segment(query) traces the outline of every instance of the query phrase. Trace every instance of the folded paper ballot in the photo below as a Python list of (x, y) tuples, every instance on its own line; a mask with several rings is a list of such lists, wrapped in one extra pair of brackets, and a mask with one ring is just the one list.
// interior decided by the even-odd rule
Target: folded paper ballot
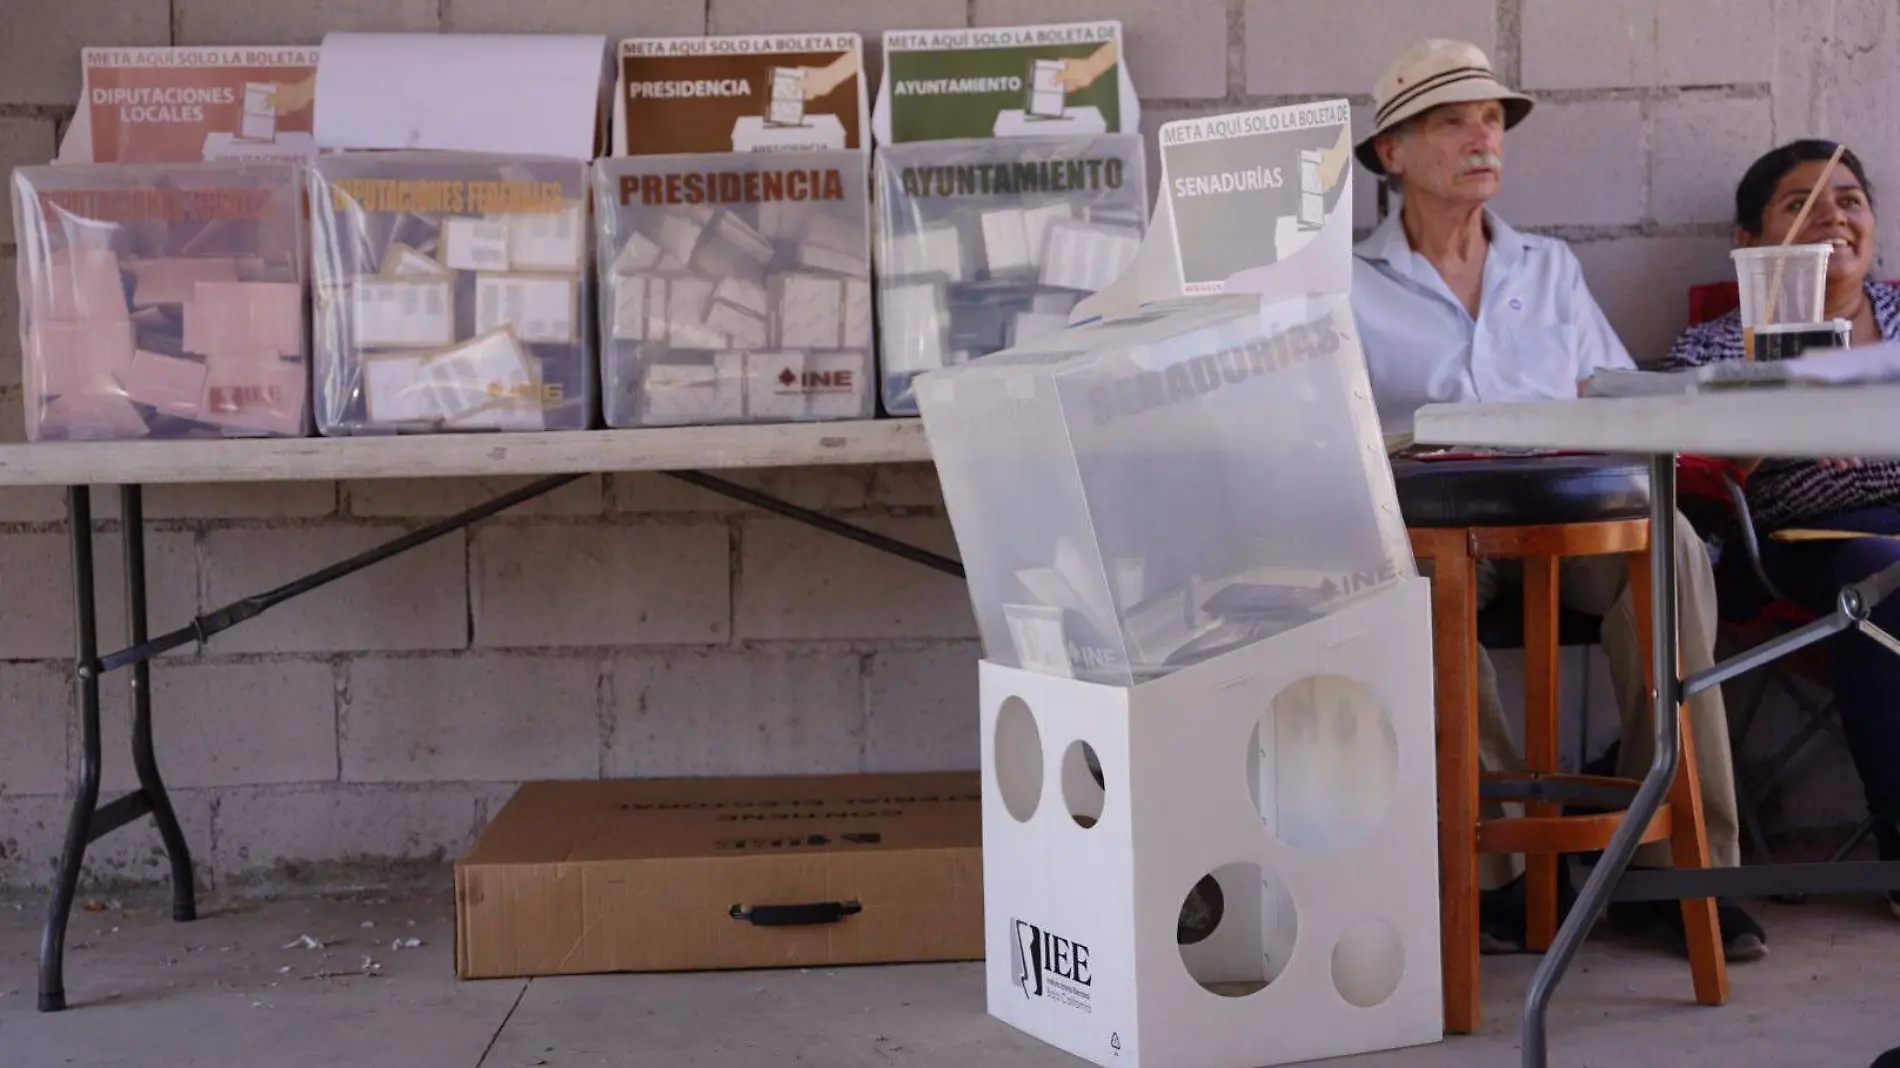
[(474, 329), (479, 334), (486, 334), (510, 326), (516, 338), (523, 342), (568, 345), (579, 340), (578, 303), (580, 280), (578, 274), (551, 275), (484, 273), (476, 275), (475, 292), (476, 308)]
[(133, 306), (142, 307), (164, 304), (183, 304), (193, 299), (195, 286), (201, 282), (237, 282), (239, 277), (237, 260), (225, 257), (167, 257), (128, 263), (135, 280), (132, 300)]
[(303, 347), (303, 296), (301, 286), (293, 283), (218, 281), (199, 281), (192, 288), (192, 295), (183, 308), (183, 345), (186, 350), (207, 356), (238, 357), (253, 353), (283, 357), (300, 355)]
[(452, 273), (451, 269), (423, 252), (400, 243), (392, 243), (385, 252), (379, 274), (388, 277), (445, 277)]
[(478, 271), (504, 271), (510, 268), (510, 225), (506, 220), (465, 217), (444, 218), (440, 234), (440, 253), (443, 263), (451, 269)]
[(170, 356), (139, 349), (125, 369), (116, 376), (122, 392), (136, 403), (150, 406), (159, 413), (191, 419), (204, 401), (207, 367), (203, 361), (181, 356)]
[(131, 322), (106, 319), (39, 323), (29, 329), (25, 354), (29, 386), (43, 396), (112, 391), (112, 379), (130, 366), (135, 353), (135, 336)]
[(655, 156), (601, 161), (595, 168), (595, 211), (602, 221), (600, 318), (611, 326), (602, 372), (607, 422), (615, 426), (672, 425), (694, 421), (721, 422), (867, 418), (875, 410), (868, 354), (873, 347), (868, 181), (861, 152), (851, 151), (766, 155)]
[(646, 407), (646, 419), (649, 425), (682, 425), (739, 421), (745, 416), (746, 353), (722, 352), (713, 355), (710, 362), (701, 364), (654, 363), (647, 366), (642, 391)]
[(26, 436), (31, 440), (300, 434), (306, 431), (307, 332), (301, 257), (302, 173), (291, 163), (79, 164), (17, 170)]
[(70, 247), (49, 253), (39, 264), (39, 276), (28, 285), (32, 293), (30, 304), (36, 321), (118, 321), (129, 317), (120, 259), (113, 250), (82, 247)]
[[(326, 213), (314, 250), (319, 311), (324, 320), (317, 349), (317, 423), (325, 434), (568, 429), (587, 427), (593, 386), (592, 335), (583, 311), (588, 300), (586, 162), (577, 159), (452, 152), (392, 152), (325, 155), (314, 163), (313, 210)], [(664, 256), (656, 249), (635, 251), (635, 258), (657, 270)], [(616, 314), (614, 332), (626, 329)]]
[(585, 271), (586, 243), (585, 217), (582, 205), (574, 204), (562, 211), (506, 216), (504, 221), (508, 227), (508, 255), (512, 270), (562, 272), (578, 275)]
[(435, 347), (451, 344), (455, 335), (454, 282), (447, 278), (407, 277), (399, 279), (364, 277), (357, 280), (351, 288), (350, 321), (354, 328), (355, 343), (362, 348), (400, 348)]
[(539, 429), (541, 407), (529, 388), (534, 376), (530, 360), (511, 330), (506, 325), (461, 344), (428, 353), (394, 353), (375, 356), (364, 362), (364, 380), (368, 406), (375, 420), (383, 424), (459, 425), (476, 424), (485, 429)]

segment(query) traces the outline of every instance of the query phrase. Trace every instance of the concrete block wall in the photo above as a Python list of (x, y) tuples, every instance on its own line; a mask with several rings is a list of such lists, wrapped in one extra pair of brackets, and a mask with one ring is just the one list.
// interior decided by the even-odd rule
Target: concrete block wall
[[(353, 878), (385, 865), (452, 859), (519, 782), (529, 778), (967, 768), (976, 765), (974, 625), (960, 584), (657, 475), (595, 476), (301, 600), (155, 666), (160, 756), (206, 883)], [(1128, 60), (1146, 99), (1145, 130), (1175, 118), (1347, 93), (1363, 128), (1374, 77), (1404, 45), (1424, 34), (1472, 38), (1543, 105), (1507, 143), (1506, 215), (1527, 228), (1571, 239), (1599, 298), (1638, 357), (1657, 357), (1681, 325), (1686, 286), (1727, 276), (1728, 196), (1744, 162), (1773, 143), (1808, 134), (1850, 137), (1877, 168), (1900, 143), (1891, 107), (1896, 15), (1878, 0), (1811, 5), (1789, 0), (1172, 0), (645, 0), (539, 0), (9, 0), (0, 6), (0, 169), (46, 158), (72, 116), (81, 45), (313, 43), (328, 29), (691, 33), (984, 25), (1119, 16), (1128, 28)], [(503, 480), (158, 488), (149, 493), (153, 627), (162, 629), (469, 505), (514, 483)], [(66, 812), (62, 798), (75, 758), (69, 584), (57, 491), (1, 491), (0, 496), (0, 887), (47, 880)], [(747, 472), (744, 482), (941, 551), (954, 547), (927, 467)], [(0, 284), (0, 440), (18, 440), (21, 402), (15, 290)], [(1817, 780), (1851, 787), (1798, 793), (1787, 820), (1851, 823), (1858, 806), (1840, 753), (1821, 752)], [(144, 827), (96, 846), (91, 871), (101, 878), (155, 879), (164, 867)], [(96, 504), (103, 613), (109, 635), (121, 626), (116, 500), (103, 491)], [(124, 679), (106, 685), (108, 791), (131, 785)], [(14, 268), (11, 223), (0, 220), (0, 273)], [(1361, 172), (1360, 226), (1374, 223), (1372, 185)]]

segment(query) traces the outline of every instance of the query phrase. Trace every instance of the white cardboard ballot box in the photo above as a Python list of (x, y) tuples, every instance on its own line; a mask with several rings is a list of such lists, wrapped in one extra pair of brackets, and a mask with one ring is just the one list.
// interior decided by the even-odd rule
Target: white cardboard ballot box
[[(1227, 229), (1202, 205), (1160, 204), (1157, 216), (1194, 225), (1152, 232), (1128, 278), (1092, 301), (1094, 317), (987, 358), (923, 375), (916, 389), (985, 647), (980, 680), (988, 1010), (999, 1019), (1105, 1068), (1255, 1068), (1434, 1042), (1442, 1035), (1430, 603), (1409, 549), (1349, 299), (1350, 173), (1326, 169), (1321, 230), (1297, 249), (1252, 241), (1278, 204), (1237, 200)], [(1178, 144), (1181, 170), (1284, 167), (1296, 174), (1302, 154), (1349, 144), (1343, 101), (1163, 129), (1164, 167)], [(1196, 279), (1231, 264), (1223, 295), (1184, 296)]]
[[(981, 669), (987, 1001), (990, 1014), (1057, 1047), (1106, 1067), (1253, 1068), (1434, 1042), (1442, 1034), (1430, 644), (1426, 581), (1408, 578), (1339, 613), (1137, 687), (1123, 688), (984, 663)], [(1219, 892), (1195, 891), (1211, 875)]]
[(1435, 1041), (1442, 1033), (1429, 602), (1410, 555), (1349, 309), (1339, 296), (1267, 304), (1253, 294), (1192, 299), (1062, 331), (1035, 344), (924, 378), (918, 393), (986, 647), (981, 677), (988, 1005), (994, 1016), (1102, 1065), (1252, 1068)]

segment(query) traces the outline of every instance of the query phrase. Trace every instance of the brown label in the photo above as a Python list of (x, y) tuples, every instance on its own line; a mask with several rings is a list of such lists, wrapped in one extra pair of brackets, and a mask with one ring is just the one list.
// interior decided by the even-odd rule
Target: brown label
[(331, 181), (335, 209), (378, 213), (411, 212), (427, 214), (551, 214), (565, 210), (568, 205), (561, 182), (494, 180), (344, 178)]
[(778, 38), (690, 38), (623, 41), (620, 58), (620, 154), (632, 156), (810, 149), (857, 149), (863, 146), (864, 96), (860, 42), (855, 34)]
[(314, 92), (317, 52), (315, 48), (159, 48), (151, 49), (87, 49), (84, 57), (87, 107), (94, 162), (190, 162), (237, 156), (294, 154), (313, 142)]
[(250, 219), (262, 218), (278, 191), (266, 188), (220, 189), (137, 188), (100, 190), (44, 190), (38, 194), (44, 216), (50, 225), (59, 226), (62, 214), (96, 221)]
[(620, 204), (667, 205), (714, 203), (733, 203), (839, 201), (845, 197), (843, 173), (836, 169), (792, 169), (788, 170), (688, 172), (622, 175), (617, 183)]

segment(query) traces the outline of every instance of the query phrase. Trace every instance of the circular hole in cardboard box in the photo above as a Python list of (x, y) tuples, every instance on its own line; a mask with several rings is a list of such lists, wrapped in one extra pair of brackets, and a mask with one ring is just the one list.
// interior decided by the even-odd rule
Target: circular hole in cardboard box
[(1292, 958), (1298, 934), (1298, 918), (1294, 900), (1284, 880), (1266, 877), (1259, 865), (1247, 861), (1226, 864), (1196, 882), (1186, 895), (1177, 918), (1176, 942), (1185, 968), (1197, 984), (1210, 993), (1225, 997), (1245, 997), (1264, 989), (1280, 976)]
[(1036, 814), (1043, 787), (1043, 754), (1041, 737), (1033, 712), (1021, 697), (1011, 696), (1003, 703), (997, 719), (993, 741), (997, 788), (1010, 815), (1019, 822), (1027, 822)]
[(1097, 754), (1089, 743), (1078, 740), (1071, 743), (1065, 751), (1061, 769), (1064, 800), (1069, 813), (1076, 823), (1083, 828), (1092, 828), (1100, 821), (1106, 802), (1105, 776)]
[(1255, 730), (1247, 756), (1248, 788), (1261, 818), (1280, 840), (1304, 852), (1333, 855), (1356, 847), (1386, 818), (1396, 797), (1399, 748), (1389, 715), (1366, 685), (1336, 674), (1299, 679), (1277, 694)]

